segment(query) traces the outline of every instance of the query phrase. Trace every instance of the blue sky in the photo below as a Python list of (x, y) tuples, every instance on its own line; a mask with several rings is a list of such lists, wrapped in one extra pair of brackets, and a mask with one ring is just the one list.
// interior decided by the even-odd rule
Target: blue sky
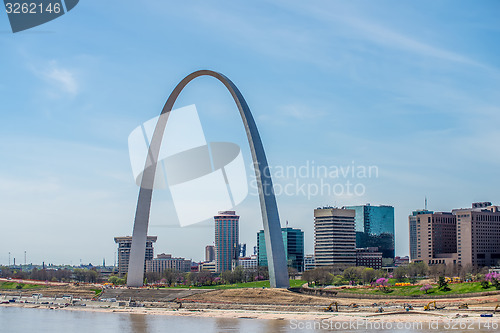
[[(134, 183), (128, 157), (127, 138), (132, 129), (158, 114), (172, 89), (184, 76), (197, 69), (214, 69), (230, 77), (243, 93), (256, 119), (271, 166), (301, 166), (310, 163), (327, 166), (377, 166), (378, 177), (328, 180), (363, 184), (364, 195), (277, 196), (282, 223), (305, 230), (307, 254), (313, 252), (313, 209), (321, 205), (387, 204), (396, 207), (396, 253), (408, 255), (407, 215), (422, 207), (427, 195), (430, 210), (443, 211), (469, 206), (473, 201), (491, 201), (499, 205), (500, 132), (498, 126), (500, 119), (500, 3), (496, 1), (310, 1), (209, 1), (169, 2), (157, 0), (139, 1), (82, 1), (71, 12), (49, 23), (24, 32), (11, 34), (6, 12), (0, 11), (0, 224), (0, 263), (7, 264), (9, 251), (20, 263), (26, 249), (29, 262), (68, 263), (114, 261), (114, 236), (131, 234), (138, 189)], [(182, 93), (176, 107), (196, 103), (208, 141), (231, 141), (241, 145), (247, 165), (251, 162), (243, 127), (229, 95), (215, 79), (199, 78)], [(156, 251), (201, 260), (205, 245), (214, 242), (210, 220), (190, 228), (176, 227), (176, 215), (167, 191), (155, 193), (149, 234), (159, 235)], [(241, 216), (240, 239), (252, 248), (261, 224), (258, 202), (252, 195), (235, 209)], [(276, 184), (286, 184), (294, 179), (277, 178)], [(308, 179), (313, 184), (321, 179)]]

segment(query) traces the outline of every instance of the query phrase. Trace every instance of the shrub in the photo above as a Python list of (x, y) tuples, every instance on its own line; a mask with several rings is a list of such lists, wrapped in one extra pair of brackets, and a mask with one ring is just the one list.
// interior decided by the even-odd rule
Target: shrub
[(439, 289), (444, 290), (442, 291), (447, 291), (451, 290), (448, 286), (448, 282), (446, 278), (444, 276), (440, 276), (438, 281)]
[(489, 284), (490, 284), (488, 281), (484, 280), (483, 279), (480, 283), (483, 289), (485, 289), (489, 288)]
[[(493, 272), (485, 275), (485, 280), (484, 282), (491, 282), (492, 285), (498, 290), (500, 290), (500, 274), (495, 272)], [(483, 282), (481, 282), (482, 286), (483, 284)]]

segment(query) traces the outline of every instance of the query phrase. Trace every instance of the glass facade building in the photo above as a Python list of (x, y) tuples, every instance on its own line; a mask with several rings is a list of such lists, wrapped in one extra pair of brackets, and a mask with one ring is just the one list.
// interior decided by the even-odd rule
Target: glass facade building
[[(297, 269), (301, 273), (304, 269), (304, 233), (302, 230), (293, 228), (281, 228), (287, 262), (287, 266)], [(258, 262), (259, 266), (268, 266), (266, 249), (264, 231), (260, 230), (257, 235), (257, 242)]]
[(395, 242), (394, 238), (395, 234), (394, 219), (394, 207), (382, 205), (380, 206), (372, 206), (369, 204), (356, 206), (348, 206), (344, 208), (355, 210), (356, 248), (378, 247), (384, 258), (390, 258), (394, 259), (395, 255)]

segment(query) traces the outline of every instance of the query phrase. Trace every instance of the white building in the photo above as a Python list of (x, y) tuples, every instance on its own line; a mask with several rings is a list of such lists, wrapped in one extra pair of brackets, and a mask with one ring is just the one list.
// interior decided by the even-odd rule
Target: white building
[(306, 271), (311, 270), (315, 268), (315, 258), (313, 254), (309, 254), (304, 256), (304, 271)]
[(258, 259), (256, 255), (253, 255), (249, 257), (240, 257), (238, 260), (238, 265), (243, 267), (245, 269), (257, 269), (258, 263)]

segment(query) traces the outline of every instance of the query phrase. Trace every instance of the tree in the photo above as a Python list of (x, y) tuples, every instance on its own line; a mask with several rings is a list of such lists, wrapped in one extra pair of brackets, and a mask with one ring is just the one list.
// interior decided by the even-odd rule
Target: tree
[(343, 273), (344, 279), (348, 281), (353, 284), (360, 283), (358, 282), (362, 280), (363, 268), (361, 267), (348, 267)]
[(306, 280), (310, 285), (313, 281), (316, 286), (321, 285), (329, 285), (333, 279), (333, 275), (331, 274), (327, 268), (324, 268), (320, 267), (322, 268), (317, 268), (307, 271), (303, 273), (302, 278)]
[(245, 276), (244, 268), (241, 266), (236, 266), (233, 271), (233, 283), (239, 283), (244, 282)]
[(198, 273), (198, 280), (200, 284), (205, 286), (208, 285), (212, 285), (213, 281), (213, 276), (211, 272), (207, 270), (203, 270)]
[(368, 284), (372, 282), (375, 279), (376, 275), (376, 271), (372, 268), (364, 268), (362, 272), (362, 276), (363, 282), (364, 284)]
[(295, 279), (298, 275), (298, 270), (296, 268), (292, 267), (288, 267), (288, 272), (290, 280), (291, 279)]
[(441, 264), (436, 264), (438, 265), (432, 265), (429, 269), (429, 273), (432, 278), (436, 281), (440, 276), (444, 276), (445, 274), (445, 265)]
[(444, 290), (442, 291), (447, 291), (451, 290), (448, 285), (448, 281), (447, 280), (444, 276), (440, 276), (438, 282), (439, 289)]
[(173, 283), (175, 283), (180, 275), (177, 271), (170, 269), (168, 269), (164, 271), (163, 270), (162, 275), (165, 279), (168, 286), (171, 287)]
[(425, 292), (426, 295), (431, 288), (432, 290), (432, 286), (430, 284), (426, 284), (420, 288), (420, 290)]
[(459, 277), (460, 277), (462, 281), (471, 280), (472, 278), (473, 266), (470, 264), (466, 264), (466, 265), (460, 268)]
[(160, 273), (156, 272), (146, 272), (145, 275), (145, 280), (146, 278), (148, 282), (152, 283), (156, 283), (160, 280), (161, 276)]
[(415, 276), (424, 277), (428, 275), (429, 273), (429, 267), (425, 262), (421, 261), (422, 262), (418, 262), (410, 263), (408, 266), (408, 273), (411, 275)]
[(376, 280), (376, 284), (382, 291), (386, 293), (390, 291), (388, 288), (388, 279), (386, 278), (380, 278)]
[(408, 270), (406, 266), (398, 266), (394, 271), (393, 276), (396, 280), (398, 282), (403, 282), (405, 281)]
[(225, 283), (226, 284), (231, 284), (235, 283), (235, 280), (233, 272), (229, 270), (228, 270), (221, 273), (220, 276)]

